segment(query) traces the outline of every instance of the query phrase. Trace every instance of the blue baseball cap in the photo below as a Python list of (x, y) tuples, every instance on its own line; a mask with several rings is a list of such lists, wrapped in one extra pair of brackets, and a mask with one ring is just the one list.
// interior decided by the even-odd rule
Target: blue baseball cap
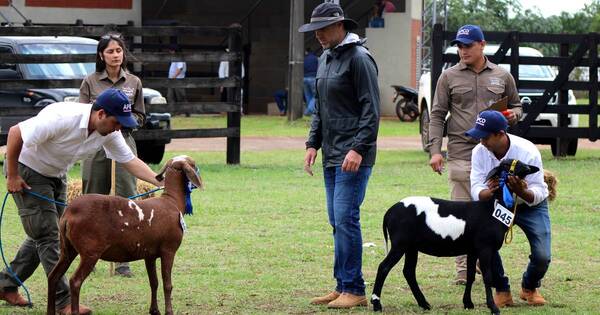
[(476, 41), (483, 41), (484, 37), (483, 33), (480, 27), (476, 25), (463, 25), (457, 32), (456, 37), (452, 42), (451, 40), (451, 45), (455, 45), (459, 43), (468, 45)]
[(468, 130), (465, 134), (466, 135), (476, 139), (480, 139), (485, 138), (494, 133), (502, 131), (506, 131), (508, 124), (506, 119), (503, 114), (498, 111), (491, 110), (487, 110), (479, 113), (476, 120), (475, 125), (472, 129)]
[(132, 105), (130, 102), (128, 97), (120, 90), (114, 88), (110, 88), (102, 92), (95, 101), (96, 104), (111, 115), (116, 117), (119, 123), (126, 128), (136, 128), (138, 125), (132, 114)]

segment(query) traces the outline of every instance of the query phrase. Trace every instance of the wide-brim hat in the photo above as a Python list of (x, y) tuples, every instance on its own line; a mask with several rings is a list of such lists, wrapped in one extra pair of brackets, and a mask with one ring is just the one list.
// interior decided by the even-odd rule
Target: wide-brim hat
[(358, 25), (357, 22), (351, 19), (344, 17), (344, 13), (342, 8), (337, 4), (326, 2), (317, 6), (312, 12), (310, 22), (301, 26), (298, 30), (300, 32), (309, 32), (321, 29), (338, 22), (343, 22), (344, 26), (346, 30), (351, 30), (357, 28)]

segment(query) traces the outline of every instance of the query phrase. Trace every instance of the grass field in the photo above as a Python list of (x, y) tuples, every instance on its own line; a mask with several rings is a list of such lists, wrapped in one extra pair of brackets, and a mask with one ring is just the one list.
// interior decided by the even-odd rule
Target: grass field
[[(310, 126), (310, 117), (305, 117), (289, 124), (286, 117), (272, 116), (245, 115), (241, 122), (241, 136), (293, 136), (306, 137)], [(208, 128), (226, 128), (226, 116), (220, 115), (201, 115), (189, 118), (182, 116), (176, 116), (172, 118), (172, 124), (173, 128), (178, 129)], [(419, 130), (418, 121), (408, 123), (400, 121), (396, 118), (389, 117), (382, 120), (380, 124), (379, 136), (398, 136), (419, 135)]]
[[(175, 260), (173, 300), (176, 314), (279, 314), (348, 313), (348, 311), (329, 311), (325, 308), (307, 304), (310, 298), (333, 288), (331, 228), (327, 224), (322, 172), (318, 167), (313, 178), (302, 172), (303, 150), (290, 151), (242, 152), (241, 166), (225, 166), (225, 152), (191, 153), (201, 167), (206, 190), (193, 192), (194, 215), (186, 218), (188, 230)], [(553, 228), (553, 259), (541, 291), (550, 303), (546, 306), (534, 308), (518, 302), (518, 306), (504, 310), (504, 314), (564, 314), (569, 313), (596, 314), (600, 312), (600, 202), (597, 185), (597, 170), (600, 166), (600, 152), (580, 150), (575, 158), (553, 160), (547, 150), (543, 152), (546, 167), (556, 172), (560, 180), (558, 199), (550, 205)], [(416, 195), (448, 196), (446, 173), (439, 177), (428, 168), (426, 155), (419, 151), (381, 151), (378, 158), (361, 212), (363, 241), (376, 243), (376, 247), (365, 248), (363, 255), (363, 270), (369, 296), (378, 266), (384, 255), (381, 221), (387, 208), (405, 196)], [(436, 258), (420, 255), (417, 275), (421, 288), (433, 307), (432, 311), (424, 312), (418, 308), (402, 275), (400, 264), (389, 275), (381, 298), (386, 312), (398, 314), (486, 314), (481, 276), (477, 277), (472, 296), (477, 308), (473, 311), (463, 311), (461, 300), (463, 287), (453, 284), (454, 258)], [(108, 277), (107, 262), (102, 262), (83, 285), (82, 302), (92, 307), (96, 314), (144, 314), (148, 311), (150, 295), (143, 262), (131, 263), (136, 277), (129, 279)], [(517, 227), (514, 242), (501, 250), (513, 288), (513, 296), (517, 298), (521, 275), (527, 262), (528, 246), (524, 235)], [(12, 260), (24, 235), (14, 204), (10, 199), (2, 223), (2, 242), (7, 259)], [(0, 314), (42, 314), (45, 310), (47, 284), (43, 270), (39, 268), (27, 282), (35, 304), (33, 310), (15, 309), (0, 304)], [(162, 289), (159, 289), (159, 306), (163, 313)], [(370, 309), (357, 309), (349, 313), (371, 313)], [(71, 170), (70, 176), (78, 177), (79, 168)], [(261, 122), (246, 118), (244, 124)], [(167, 152), (172, 157), (177, 152)], [(2, 178), (0, 186), (6, 187)]]

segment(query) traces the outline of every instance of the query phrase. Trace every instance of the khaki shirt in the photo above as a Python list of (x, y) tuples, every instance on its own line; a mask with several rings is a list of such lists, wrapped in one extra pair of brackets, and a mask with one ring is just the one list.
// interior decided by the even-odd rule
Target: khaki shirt
[(93, 103), (101, 92), (110, 88), (115, 88), (124, 92), (128, 97), (133, 106), (132, 108), (136, 117), (139, 126), (142, 126), (145, 112), (143, 92), (141, 80), (136, 76), (121, 69), (119, 74), (119, 78), (116, 82), (112, 82), (109, 78), (106, 70), (99, 72), (94, 72), (85, 77), (80, 88), (79, 103)]
[(431, 113), (429, 128), (429, 142), (428, 146), (431, 154), (440, 154), (441, 150), (444, 126), (449, 111), (450, 115), (447, 120), (448, 146), (448, 160), (462, 160), (471, 161), (471, 150), (478, 144), (477, 140), (465, 135), (465, 132), (473, 127), (478, 113), (486, 109), (492, 104), (505, 96), (508, 96), (508, 108), (512, 109), (517, 117), (517, 121), (522, 117), (522, 107), (514, 79), (511, 74), (504, 69), (492, 63), (486, 58), (485, 68), (478, 74), (461, 62), (454, 66), (442, 72), (436, 87)]

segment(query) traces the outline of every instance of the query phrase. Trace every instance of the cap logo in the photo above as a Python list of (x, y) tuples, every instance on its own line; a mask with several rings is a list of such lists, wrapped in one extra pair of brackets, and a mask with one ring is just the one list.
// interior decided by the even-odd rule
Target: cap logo
[(463, 35), (468, 36), (470, 31), (468, 28), (462, 28), (464, 29), (460, 29), (457, 34), (457, 37), (461, 35)]
[(124, 113), (129, 112), (133, 111), (132, 110), (132, 105), (131, 103), (127, 103), (123, 105), (123, 110), (122, 110)]
[(341, 15), (337, 12), (335, 12), (334, 14), (333, 12), (333, 16), (338, 17)]
[(476, 122), (476, 124), (483, 126), (485, 126), (486, 120), (486, 119), (481, 117), (477, 117)]

